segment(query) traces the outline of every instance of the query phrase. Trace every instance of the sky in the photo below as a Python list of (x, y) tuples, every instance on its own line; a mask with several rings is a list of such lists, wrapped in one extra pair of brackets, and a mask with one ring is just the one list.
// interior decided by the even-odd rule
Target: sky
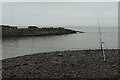
[(118, 3), (116, 2), (3, 2), (2, 5), (2, 24), (14, 25), (23, 26), (33, 25), (42, 26), (98, 26), (98, 17), (101, 26), (108, 26), (106, 27), (113, 26), (111, 27), (119, 25), (118, 24)]
[(120, 0), (0, 0), (3, 2), (119, 2)]

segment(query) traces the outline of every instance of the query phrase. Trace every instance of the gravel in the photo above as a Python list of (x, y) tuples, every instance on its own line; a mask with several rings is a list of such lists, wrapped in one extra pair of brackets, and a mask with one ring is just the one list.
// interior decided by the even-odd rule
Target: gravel
[(104, 61), (102, 56), (102, 52), (99, 50), (76, 50), (60, 51), (50, 52), (40, 53), (29, 55), (21, 56), (12, 58), (4, 59), (2, 61), (2, 74), (3, 80), (6, 78), (8, 79), (17, 78), (113, 78), (114, 75), (118, 74), (118, 50), (114, 49), (107, 49), (109, 50), (105, 50), (106, 60)]

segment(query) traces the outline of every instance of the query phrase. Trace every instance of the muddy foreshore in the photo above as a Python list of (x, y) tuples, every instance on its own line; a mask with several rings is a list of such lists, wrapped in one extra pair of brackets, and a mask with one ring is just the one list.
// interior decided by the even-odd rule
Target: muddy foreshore
[(102, 54), (100, 50), (75, 50), (69, 51), (71, 50), (66, 51), (62, 51), (48, 52), (40, 53), (29, 55), (21, 56), (13, 58), (6, 59), (2, 60), (2, 74), (3, 80), (6, 78), (10, 78), (8, 79), (15, 78), (52, 78), (113, 78), (114, 76), (114, 75), (118, 74), (118, 50), (112, 49), (108, 49), (110, 50), (105, 50), (106, 57), (106, 61), (103, 61), (103, 59)]

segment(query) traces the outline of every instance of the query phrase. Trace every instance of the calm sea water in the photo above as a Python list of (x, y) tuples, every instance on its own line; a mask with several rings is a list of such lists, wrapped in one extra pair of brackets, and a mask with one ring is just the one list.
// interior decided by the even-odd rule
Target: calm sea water
[[(2, 42), (2, 59), (15, 57), (18, 56), (26, 55), (35, 53), (46, 52), (53, 51), (74, 50), (91, 49), (96, 49), (100, 48), (100, 43), (99, 38), (98, 27), (69, 27), (69, 29), (77, 30), (81, 30), (85, 32), (86, 33), (81, 33), (73, 34), (58, 36), (47, 36), (31, 37), (20, 37), (8, 38), (4, 38)], [(101, 27), (102, 35), (102, 39), (104, 42), (105, 43), (104, 48), (114, 49), (118, 48), (118, 28), (116, 27)]]

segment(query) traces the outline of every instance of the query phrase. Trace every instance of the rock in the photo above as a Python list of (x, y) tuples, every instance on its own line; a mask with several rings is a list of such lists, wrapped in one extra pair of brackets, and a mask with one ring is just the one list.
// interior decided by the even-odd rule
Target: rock
[(63, 57), (63, 55), (62, 54), (58, 54), (59, 57)]

